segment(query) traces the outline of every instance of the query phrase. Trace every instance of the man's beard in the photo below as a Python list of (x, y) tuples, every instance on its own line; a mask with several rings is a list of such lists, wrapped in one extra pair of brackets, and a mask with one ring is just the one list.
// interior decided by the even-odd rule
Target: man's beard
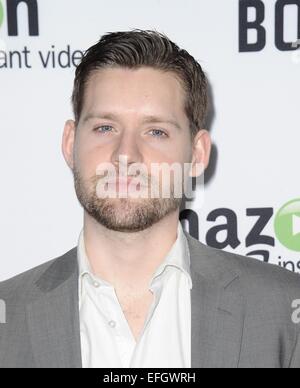
[(83, 179), (78, 169), (74, 167), (73, 173), (75, 189), (78, 200), (87, 213), (99, 223), (108, 229), (116, 232), (131, 233), (139, 232), (149, 228), (163, 219), (170, 214), (178, 210), (182, 202), (182, 198), (175, 198), (174, 193), (174, 187), (170, 188), (170, 198), (130, 198), (130, 194), (125, 198), (104, 198), (98, 197), (96, 187), (100, 177), (96, 176), (89, 181)]

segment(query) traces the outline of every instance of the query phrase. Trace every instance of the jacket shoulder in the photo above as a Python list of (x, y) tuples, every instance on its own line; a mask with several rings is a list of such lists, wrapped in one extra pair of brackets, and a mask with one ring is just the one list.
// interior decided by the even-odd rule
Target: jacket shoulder
[[(276, 265), (263, 262), (255, 258), (233, 253), (208, 246), (189, 235), (190, 246), (194, 252), (198, 252), (196, 259), (199, 262), (205, 259), (206, 263), (206, 267), (210, 267), (211, 273), (227, 271), (234, 273), (239, 277), (242, 285), (251, 295), (251, 291), (256, 292), (281, 291), (292, 295), (296, 298), (300, 299), (300, 275)], [(198, 263), (193, 264), (197, 266)]]
[(46, 262), (13, 277), (7, 280), (0, 282), (0, 300), (8, 301), (12, 299), (17, 300), (21, 303), (27, 299), (34, 298), (34, 290), (37, 283), (42, 276), (48, 272), (53, 267), (59, 262), (63, 262), (64, 260), (69, 258), (71, 254), (74, 254), (76, 247), (74, 247), (62, 255), (47, 261)]
[(263, 262), (255, 258), (231, 253), (226, 251), (223, 256), (236, 268), (237, 268), (242, 278), (248, 286), (249, 290), (255, 287), (259, 287), (263, 290), (267, 289), (271, 291), (284, 291), (300, 299), (300, 275), (274, 264)]

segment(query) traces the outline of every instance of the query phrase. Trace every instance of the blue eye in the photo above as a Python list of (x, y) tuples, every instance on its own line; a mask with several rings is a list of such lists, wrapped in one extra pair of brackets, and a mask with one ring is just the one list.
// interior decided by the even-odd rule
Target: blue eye
[(101, 131), (102, 128), (104, 128), (108, 129), (106, 128), (111, 129), (113, 128), (110, 126), (105, 125), (105, 126), (96, 127), (95, 130), (97, 132), (105, 133), (106, 132), (110, 132), (108, 131)]
[(163, 134), (162, 136), (153, 136), (156, 137), (168, 137), (168, 136), (164, 131), (156, 129), (153, 130), (149, 132), (152, 132), (156, 134), (156, 135)]

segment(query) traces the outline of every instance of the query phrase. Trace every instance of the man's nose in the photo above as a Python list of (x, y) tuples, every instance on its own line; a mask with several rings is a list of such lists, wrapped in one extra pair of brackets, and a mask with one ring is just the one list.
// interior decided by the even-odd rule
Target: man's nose
[(120, 161), (120, 155), (122, 160), (127, 160), (128, 165), (135, 163), (141, 163), (143, 162), (143, 158), (141, 152), (139, 143), (137, 138), (135, 134), (131, 133), (124, 133), (120, 139), (119, 140), (114, 151), (113, 160), (115, 162), (119, 163)]

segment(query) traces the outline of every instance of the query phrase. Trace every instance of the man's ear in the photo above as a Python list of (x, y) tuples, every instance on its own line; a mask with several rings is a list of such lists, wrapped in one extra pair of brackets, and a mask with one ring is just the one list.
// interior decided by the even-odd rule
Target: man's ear
[(193, 147), (193, 156), (192, 165), (190, 173), (190, 177), (197, 177), (201, 176), (204, 171), (208, 166), (210, 158), (212, 144), (210, 135), (207, 130), (204, 129), (199, 131), (195, 137)]
[(65, 160), (71, 170), (73, 170), (74, 165), (73, 154), (75, 138), (75, 131), (76, 127), (75, 126), (75, 122), (72, 120), (68, 120), (65, 124), (63, 133), (62, 142), (62, 152)]

